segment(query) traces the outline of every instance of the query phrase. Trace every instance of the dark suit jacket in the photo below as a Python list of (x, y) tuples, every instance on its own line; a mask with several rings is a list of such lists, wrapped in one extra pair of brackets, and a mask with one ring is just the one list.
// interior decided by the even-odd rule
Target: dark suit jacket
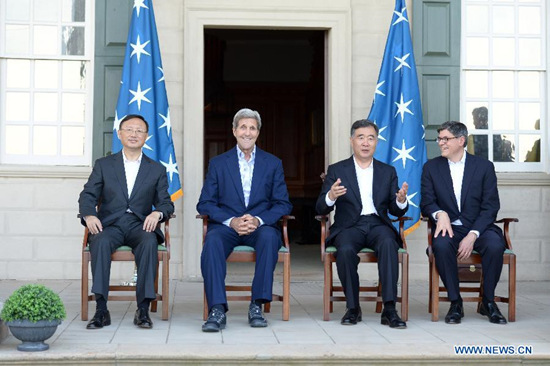
[(253, 216), (258, 216), (263, 220), (265, 225), (276, 226), (279, 219), (284, 215), (290, 214), (292, 207), (288, 197), (288, 192), (284, 178), (282, 163), (280, 159), (256, 147), (254, 168), (248, 207), (245, 206), (237, 153), (237, 147), (211, 159), (206, 177), (198, 203), (196, 207), (198, 212), (203, 215), (208, 215), (211, 223), (220, 224), (232, 217), (239, 217), (247, 213)]
[[(122, 152), (96, 160), (93, 170), (79, 197), (79, 209), (82, 225), (86, 225), (83, 218), (89, 215), (97, 216), (104, 227), (111, 225), (129, 209), (143, 221), (153, 210), (162, 212), (164, 221), (166, 221), (174, 211), (174, 206), (170, 198), (166, 173), (166, 169), (159, 163), (154, 161), (143, 154), (135, 184), (130, 198), (129, 199)], [(161, 244), (164, 240), (164, 235), (158, 227), (155, 232)], [(101, 202), (98, 213), (95, 207)]]
[[(354, 226), (359, 219), (362, 208), (361, 197), (354, 162), (352, 157), (329, 166), (327, 172), (321, 191), (316, 204), (316, 209), (319, 214), (328, 214), (336, 207), (334, 222), (330, 229), (330, 234), (327, 240), (328, 244), (341, 230)], [(395, 232), (395, 238), (401, 247), (402, 241), (391, 221), (388, 215), (388, 211), (392, 216), (401, 217), (406, 213), (408, 206), (403, 210), (398, 207), (396, 201), (396, 194), (399, 190), (398, 185), (398, 179), (395, 168), (373, 158), (373, 181), (372, 194), (375, 208), (379, 217)], [(348, 189), (345, 195), (338, 197), (334, 206), (327, 206), (325, 199), (327, 193), (338, 178), (342, 179), (340, 183)]]
[(433, 221), (433, 213), (439, 210), (447, 212), (452, 223), (459, 218), (466, 229), (479, 231), (480, 235), (486, 230), (491, 227), (501, 232), (500, 228), (493, 224), (497, 216), (500, 206), (496, 176), (493, 163), (486, 159), (467, 153), (461, 192), (461, 211), (459, 211), (453, 188), (448, 159), (441, 156), (430, 160), (424, 165), (421, 183), (421, 209), (423, 216), (428, 217)]

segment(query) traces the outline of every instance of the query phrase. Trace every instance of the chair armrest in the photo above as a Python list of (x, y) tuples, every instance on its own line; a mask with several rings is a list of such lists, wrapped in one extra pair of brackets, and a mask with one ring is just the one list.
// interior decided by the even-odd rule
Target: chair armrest
[(393, 222), (399, 222), (399, 234), (401, 238), (401, 240), (403, 244), (403, 249), (407, 250), (407, 246), (404, 228), (404, 223), (407, 221), (412, 220), (412, 217), (404, 216), (399, 218), (390, 220)]
[(495, 220), (495, 224), (498, 224), (503, 223), (503, 227), (505, 243), (507, 249), (512, 250), (513, 250), (509, 233), (509, 227), (510, 223), (515, 222), (519, 222), (519, 219), (515, 218), (503, 218), (496, 221)]
[(290, 251), (290, 244), (288, 236), (288, 220), (294, 220), (295, 218), (294, 216), (290, 215), (284, 215), (280, 220), (282, 227), (283, 241), (283, 245), (284, 245), (286, 249)]
[(432, 255), (433, 254), (432, 243), (432, 222), (429, 218), (422, 216), (421, 219), (421, 221), (423, 221), (427, 223), (427, 228), (428, 246), (428, 255)]
[(316, 220), (320, 221), (321, 229), (321, 237), (320, 241), (321, 255), (321, 260), (323, 260), (323, 257), (326, 249), (325, 246), (326, 238), (330, 235), (329, 226), (330, 228), (329, 215), (316, 215), (315, 218)]

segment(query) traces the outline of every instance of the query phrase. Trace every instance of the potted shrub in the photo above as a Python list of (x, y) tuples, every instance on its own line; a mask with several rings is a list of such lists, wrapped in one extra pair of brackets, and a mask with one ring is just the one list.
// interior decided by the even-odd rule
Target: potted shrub
[(40, 351), (47, 350), (50, 346), (43, 342), (50, 338), (55, 332), (57, 327), (66, 316), (65, 308), (59, 296), (54, 292), (43, 285), (35, 284), (30, 284), (21, 287), (12, 293), (5, 303), (0, 316), (6, 323), (14, 337), (24, 342), (16, 348), (21, 351)]

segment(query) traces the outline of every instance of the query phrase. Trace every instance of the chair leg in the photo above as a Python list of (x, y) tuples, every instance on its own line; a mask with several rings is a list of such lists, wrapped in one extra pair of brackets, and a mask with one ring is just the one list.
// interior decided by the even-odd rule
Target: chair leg
[[(376, 313), (380, 313), (382, 312), (382, 308), (383, 302), (378, 300), (376, 302), (375, 311)], [(382, 298), (381, 289), (381, 283), (379, 280), (377, 288), (377, 298), (380, 299)]]
[(206, 295), (204, 288), (203, 291), (203, 320), (206, 321), (208, 316), (208, 307)]
[(157, 312), (158, 300), (157, 301), (158, 295), (158, 290), (159, 274), (159, 270), (160, 262), (157, 262), (156, 274), (155, 277), (154, 286), (155, 298), (151, 303), (151, 312)]
[(408, 253), (402, 253), (402, 271), (401, 294), (401, 315), (403, 320), (406, 321), (408, 320), (408, 294), (409, 282), (408, 275), (409, 271), (408, 267), (409, 263), (409, 258)]
[(161, 293), (162, 299), (162, 320), (169, 320), (169, 300), (170, 296), (169, 287), (169, 262), (168, 253), (163, 253), (162, 258), (162, 295)]
[(88, 271), (90, 255), (87, 253), (83, 253), (82, 256), (81, 282), (81, 321), (87, 321), (88, 319), (88, 285), (89, 287)]
[(325, 254), (324, 261), (324, 277), (323, 300), (323, 320), (326, 321), (330, 320), (329, 312), (332, 312), (330, 299), (331, 295), (332, 285), (332, 263), (330, 259), (328, 254)]
[(268, 303), (265, 303), (263, 307), (265, 308), (262, 310), (266, 313), (270, 313), (271, 307), (271, 302), (266, 302)]
[(290, 254), (286, 254), (283, 263), (283, 308), (282, 313), (283, 311), (282, 317), (283, 321), (288, 321), (290, 314), (290, 278), (291, 272), (290, 274), (291, 269), (290, 264)]
[(432, 297), (431, 301), (432, 311), (432, 321), (436, 322), (438, 319), (439, 297), (439, 274), (437, 268), (435, 264), (435, 260), (436, 259), (432, 258), (432, 270), (431, 272), (432, 276), (431, 291)]
[(432, 311), (432, 299), (433, 295), (432, 290), (432, 283), (433, 279), (432, 268), (433, 263), (432, 258), (429, 258), (429, 295), (428, 310), (431, 315)]
[(510, 255), (509, 268), (509, 288), (508, 292), (509, 300), (508, 307), (509, 305), (508, 314), (508, 318), (510, 322), (515, 322), (516, 314), (516, 255)]

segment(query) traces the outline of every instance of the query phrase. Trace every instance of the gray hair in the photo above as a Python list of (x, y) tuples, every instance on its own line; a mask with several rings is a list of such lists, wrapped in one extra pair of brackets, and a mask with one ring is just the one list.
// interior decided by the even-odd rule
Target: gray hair
[(464, 137), (465, 139), (464, 147), (466, 147), (467, 146), (468, 134), (467, 126), (460, 122), (456, 121), (448, 121), (444, 123), (437, 129), (438, 133), (444, 130), (446, 130), (450, 132), (454, 137)]
[(260, 130), (262, 125), (261, 120), (260, 114), (256, 111), (248, 108), (243, 108), (238, 111), (234, 116), (232, 126), (233, 124), (233, 129), (237, 129), (239, 121), (242, 119), (251, 118), (256, 120), (258, 125), (258, 130)]
[(362, 119), (364, 120), (358, 120), (354, 122), (351, 128), (350, 135), (352, 138), (354, 135), (356, 129), (367, 127), (373, 127), (375, 131), (377, 136), (378, 136), (379, 130), (378, 126), (373, 122), (367, 119)]

